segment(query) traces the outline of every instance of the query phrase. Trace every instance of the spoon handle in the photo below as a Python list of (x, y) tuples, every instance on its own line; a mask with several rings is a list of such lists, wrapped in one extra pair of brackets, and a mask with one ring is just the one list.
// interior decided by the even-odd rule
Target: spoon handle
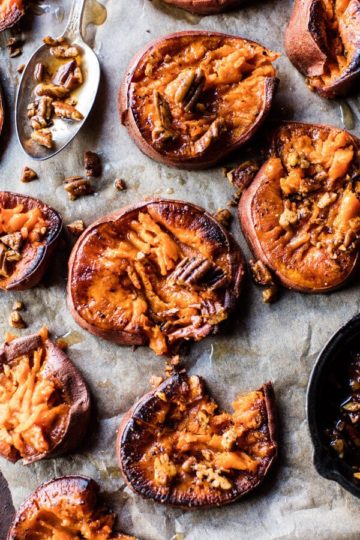
[(82, 33), (81, 28), (82, 18), (86, 0), (73, 0), (71, 8), (67, 25), (63, 35), (65, 37), (70, 41), (72, 41), (78, 37), (82, 38)]

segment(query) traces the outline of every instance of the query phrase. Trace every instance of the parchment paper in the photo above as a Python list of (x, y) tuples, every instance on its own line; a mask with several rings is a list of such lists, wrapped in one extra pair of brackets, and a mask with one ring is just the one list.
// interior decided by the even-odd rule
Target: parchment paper
[[(23, 294), (1, 294), (0, 334), (9, 329), (7, 320), (14, 298), (22, 299), (28, 308), (24, 316), (29, 325), (28, 333), (46, 324), (55, 337), (70, 332), (77, 342), (69, 348), (69, 355), (90, 384), (97, 407), (84, 447), (69, 457), (45, 461), (26, 467), (1, 460), (0, 467), (9, 482), (16, 507), (42, 482), (64, 474), (86, 474), (98, 481), (111, 506), (118, 514), (121, 529), (144, 540), (168, 540), (176, 533), (187, 540), (210, 540), (325, 539), (354, 539), (360, 536), (359, 502), (335, 483), (321, 478), (312, 466), (312, 448), (305, 416), (305, 395), (309, 375), (318, 353), (334, 331), (360, 310), (359, 284), (327, 296), (314, 296), (285, 292), (275, 305), (262, 304), (260, 291), (248, 281), (238, 311), (229, 330), (193, 346), (183, 363), (189, 370), (204, 377), (221, 405), (228, 406), (237, 392), (256, 388), (269, 379), (274, 382), (281, 422), (280, 456), (278, 468), (262, 488), (242, 501), (220, 509), (192, 512), (169, 508), (141, 499), (126, 488), (117, 468), (114, 451), (115, 435), (121, 416), (149, 387), (149, 374), (162, 374), (163, 361), (146, 348), (135, 350), (117, 346), (96, 338), (79, 329), (68, 312), (65, 301), (66, 254), (64, 250), (57, 254), (44, 284)], [(68, 149), (48, 162), (36, 163), (27, 158), (18, 145), (13, 126), (14, 98), (18, 65), (25, 62), (45, 34), (58, 35), (64, 26), (70, 4), (69, 0), (50, 0), (42, 4), (41, 16), (29, 16), (26, 23), (24, 54), (16, 59), (9, 59), (4, 43), (10, 32), (1, 35), (1, 82), (6, 94), (7, 110), (6, 128), (1, 139), (0, 187), (39, 197), (60, 211), (66, 224), (80, 218), (88, 224), (101, 215), (148, 196), (174, 197), (200, 204), (211, 212), (225, 206), (233, 191), (219, 168), (200, 172), (184, 172), (159, 165), (142, 155), (119, 122), (116, 102), (119, 83), (130, 58), (143, 44), (160, 35), (189, 28), (222, 31), (254, 39), (273, 49), (283, 52), (282, 35), (292, 6), (288, 0), (256, 1), (225, 15), (199, 18), (161, 5), (160, 0), (102, 0), (108, 11), (108, 19), (102, 27), (87, 26), (85, 36), (98, 53), (102, 67), (102, 82), (94, 110), (82, 131)], [(301, 76), (283, 55), (277, 63), (281, 82), (272, 117), (331, 123), (342, 127), (339, 103), (326, 101), (308, 91)], [(62, 186), (64, 176), (83, 174), (82, 155), (88, 149), (100, 152), (104, 165), (104, 176), (96, 181), (97, 195), (70, 202)], [(27, 184), (20, 183), (20, 171), (25, 164), (39, 172), (40, 180)], [(248, 251), (236, 220), (231, 230), (248, 256)], [(112, 187), (115, 177), (126, 179), (128, 190), (120, 193)], [(354, 132), (359, 134), (359, 125), (356, 121)], [(359, 114), (352, 100), (355, 116)]]

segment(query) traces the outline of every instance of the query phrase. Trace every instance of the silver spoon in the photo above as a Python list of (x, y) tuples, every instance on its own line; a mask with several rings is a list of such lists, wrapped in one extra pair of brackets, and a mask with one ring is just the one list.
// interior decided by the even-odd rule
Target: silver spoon
[(23, 149), (31, 158), (39, 160), (46, 160), (57, 154), (71, 142), (81, 128), (93, 106), (99, 85), (100, 79), (100, 67), (98, 59), (93, 50), (84, 42), (81, 31), (82, 17), (86, 0), (73, 0), (69, 18), (65, 31), (62, 35), (71, 44), (77, 45), (81, 52), (81, 65), (84, 81), (82, 85), (71, 94), (76, 96), (77, 102), (76, 108), (82, 113), (84, 119), (79, 122), (75, 122), (54, 117), (54, 123), (50, 128), (53, 135), (54, 145), (51, 150), (31, 140), (32, 129), (27, 116), (27, 107), (34, 99), (33, 93), (37, 83), (34, 79), (34, 70), (37, 63), (48, 64), (51, 58), (49, 46), (43, 45), (32, 55), (23, 72), (16, 98), (15, 113), (16, 128), (18, 139)]

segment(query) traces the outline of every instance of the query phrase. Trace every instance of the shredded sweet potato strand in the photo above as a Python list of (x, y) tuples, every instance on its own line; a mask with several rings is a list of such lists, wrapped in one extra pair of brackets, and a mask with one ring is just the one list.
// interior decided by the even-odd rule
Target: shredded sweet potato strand
[(11, 234), (17, 232), (21, 232), (23, 239), (29, 239), (31, 242), (39, 240), (39, 235), (44, 234), (43, 229), (47, 227), (47, 223), (43, 216), (41, 209), (36, 207), (24, 212), (24, 204), (20, 204), (12, 208), (6, 208), (0, 207), (0, 235)]

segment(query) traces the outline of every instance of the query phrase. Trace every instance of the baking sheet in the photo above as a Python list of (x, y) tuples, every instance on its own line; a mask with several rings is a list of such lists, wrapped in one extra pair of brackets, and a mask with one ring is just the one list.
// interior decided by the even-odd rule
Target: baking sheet
[[(309, 296), (286, 291), (275, 305), (262, 304), (260, 291), (248, 282), (237, 313), (227, 331), (193, 346), (183, 363), (191, 372), (205, 377), (215, 396), (223, 406), (229, 405), (237, 392), (256, 388), (270, 378), (274, 383), (281, 421), (280, 458), (278, 468), (262, 488), (242, 501), (220, 509), (189, 512), (169, 508), (141, 499), (126, 488), (117, 468), (114, 452), (116, 430), (122, 415), (149, 387), (149, 374), (162, 375), (163, 362), (145, 347), (133, 352), (129, 347), (119, 347), (96, 338), (79, 329), (70, 316), (65, 303), (66, 252), (63, 248), (57, 255), (45, 283), (34, 290), (19, 294), (1, 294), (0, 335), (8, 329), (7, 318), (15, 298), (25, 301), (28, 310), (23, 314), (31, 332), (46, 324), (55, 337), (71, 332), (70, 357), (83, 373), (90, 385), (97, 405), (91, 429), (81, 450), (68, 457), (49, 460), (26, 467), (0, 460), (0, 467), (10, 484), (16, 507), (42, 482), (63, 474), (86, 474), (98, 481), (110, 504), (118, 514), (121, 529), (144, 540), (169, 540), (178, 532), (177, 540), (222, 539), (226, 540), (309, 539), (359, 539), (360, 523), (359, 502), (336, 484), (320, 477), (312, 466), (312, 449), (305, 417), (305, 396), (308, 377), (319, 351), (334, 331), (360, 310), (359, 285), (325, 296)], [(288, 0), (256, 1), (228, 14), (201, 18), (162, 5), (160, 0), (101, 0), (108, 12), (107, 22), (101, 26), (87, 25), (84, 35), (100, 57), (102, 68), (102, 82), (94, 110), (80, 134), (64, 152), (47, 162), (35, 163), (23, 154), (17, 142), (12, 119), (18, 65), (26, 61), (45, 34), (58, 35), (64, 27), (70, 0), (51, 0), (38, 3), (36, 10), (40, 15), (29, 15), (25, 24), (23, 56), (10, 60), (4, 44), (11, 31), (0, 36), (1, 80), (6, 95), (7, 121), (0, 148), (0, 187), (39, 197), (60, 211), (66, 223), (82, 218), (87, 225), (101, 215), (149, 196), (173, 197), (197, 203), (211, 212), (225, 206), (233, 191), (218, 167), (210, 171), (188, 172), (171, 169), (157, 164), (141, 154), (119, 123), (116, 105), (118, 86), (131, 56), (152, 38), (183, 29), (208, 29), (236, 34), (256, 40), (283, 53), (282, 34), (290, 13), (291, 4)], [(339, 101), (328, 102), (308, 91), (300, 75), (283, 55), (277, 63), (281, 82), (271, 117), (330, 123), (342, 127)], [(83, 173), (82, 158), (85, 149), (101, 153), (104, 166), (103, 178), (95, 181), (97, 195), (70, 202), (62, 186), (63, 177)], [(33, 166), (41, 178), (29, 184), (19, 182), (23, 165)], [(231, 229), (247, 256), (248, 251), (236, 221)], [(124, 178), (129, 188), (120, 194), (113, 187), (114, 178)], [(355, 133), (360, 134), (356, 100), (351, 100)]]

